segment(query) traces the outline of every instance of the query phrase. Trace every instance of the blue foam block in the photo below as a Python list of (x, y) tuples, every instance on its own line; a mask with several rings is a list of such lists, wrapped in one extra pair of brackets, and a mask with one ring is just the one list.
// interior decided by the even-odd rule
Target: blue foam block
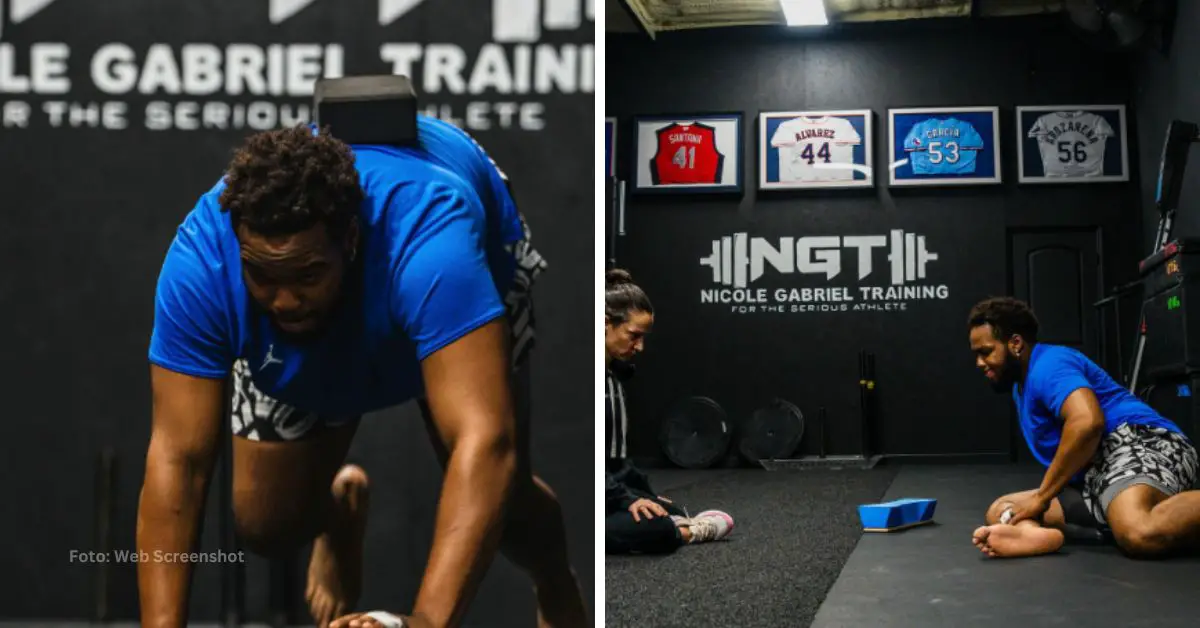
[(859, 515), (864, 529), (873, 531), (880, 530), (884, 531), (905, 528), (931, 521), (937, 504), (937, 499), (921, 498), (909, 498), (883, 503), (862, 505), (858, 506)]

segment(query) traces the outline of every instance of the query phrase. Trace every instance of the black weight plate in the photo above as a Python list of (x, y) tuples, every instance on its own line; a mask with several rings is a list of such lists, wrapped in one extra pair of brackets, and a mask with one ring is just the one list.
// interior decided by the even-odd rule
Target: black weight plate
[(690, 397), (681, 400), (672, 406), (663, 420), (660, 442), (666, 457), (676, 465), (689, 469), (702, 469), (711, 467), (726, 456), (731, 442), (731, 436), (726, 413), (718, 403), (706, 397)]
[(744, 460), (756, 465), (760, 460), (785, 459), (791, 456), (799, 446), (804, 430), (804, 416), (795, 405), (781, 399), (775, 399), (766, 406), (756, 410), (747, 422), (744, 428), (740, 430), (738, 449)]

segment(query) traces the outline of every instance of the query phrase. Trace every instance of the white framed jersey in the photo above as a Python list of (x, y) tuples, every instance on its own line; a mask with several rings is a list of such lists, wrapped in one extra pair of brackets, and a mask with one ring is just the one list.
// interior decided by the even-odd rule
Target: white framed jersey
[(1051, 178), (1082, 178), (1103, 176), (1108, 140), (1117, 133), (1104, 117), (1091, 112), (1079, 111), (1055, 111), (1038, 116), (1028, 133), (1028, 138), (1036, 139), (1043, 170), (1043, 176)]
[(1018, 181), (1023, 184), (1092, 184), (1130, 181), (1129, 136), (1125, 104), (1058, 104), (1054, 105), (1020, 105), (1016, 107), (1016, 136), (1018, 151)]
[(835, 189), (871, 187), (875, 184), (872, 168), (872, 111), (868, 109), (824, 110), (765, 111), (760, 114), (758, 150), (759, 168), (759, 190)]
[(801, 116), (785, 121), (778, 126), (770, 138), (770, 146), (777, 149), (779, 178), (780, 182), (830, 182), (854, 180), (854, 148), (862, 143), (863, 139), (852, 123), (846, 118), (828, 115), (814, 116)]

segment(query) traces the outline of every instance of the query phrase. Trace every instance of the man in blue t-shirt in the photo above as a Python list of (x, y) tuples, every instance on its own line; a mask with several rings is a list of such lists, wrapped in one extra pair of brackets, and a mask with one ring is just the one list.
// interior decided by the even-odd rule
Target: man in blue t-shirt
[[(502, 173), (470, 135), (447, 123), (420, 116), (415, 147), (350, 146), (305, 125), (257, 134), (237, 151), (224, 178), (201, 197), (175, 234), (158, 281), (150, 348), (153, 424), (138, 515), (137, 545), (147, 552), (188, 552), (194, 547), (221, 431), (226, 379), (231, 377), (234, 517), (239, 537), (252, 550), (268, 556), (314, 540), (305, 596), (318, 626), (348, 626), (361, 588), (362, 543), (368, 503), (368, 478), (361, 468), (343, 462), (362, 414), (416, 400), (445, 471), (432, 548), (414, 606), (406, 617), (378, 611), (369, 616), (379, 625), (458, 626), (498, 547), (536, 582), (539, 616), (547, 625), (584, 625), (584, 600), (567, 556), (565, 527), (555, 495), (530, 470), (528, 417), (517, 411), (510, 384), (519, 377), (533, 338), (530, 286), (545, 263), (533, 248)], [(191, 569), (186, 561), (139, 562), (139, 591), (143, 626), (184, 626)]]
[(1179, 427), (1116, 383), (1106, 372), (1074, 348), (1038, 343), (1038, 320), (1026, 303), (1012, 298), (993, 298), (978, 303), (969, 314), (970, 343), (978, 366), (998, 392), (1011, 394), (1018, 412), (1020, 428), (1034, 457), (1048, 469), (1039, 488), (996, 499), (985, 516), (989, 525), (976, 529), (974, 542), (983, 553), (993, 556), (1024, 556), (1056, 551), (1064, 542), (1063, 530), (1084, 529), (1110, 536), (1129, 556), (1156, 557), (1195, 547), (1200, 539), (1200, 492), (1191, 490), (1197, 478), (1197, 451)]

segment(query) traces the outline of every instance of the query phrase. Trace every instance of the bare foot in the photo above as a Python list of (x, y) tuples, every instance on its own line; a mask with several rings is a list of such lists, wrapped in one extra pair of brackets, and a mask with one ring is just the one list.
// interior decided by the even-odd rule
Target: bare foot
[(977, 528), (973, 535), (973, 544), (989, 557), (1025, 557), (1046, 554), (1056, 551), (1064, 544), (1064, 534), (1055, 528), (1047, 528), (1036, 525), (1017, 525), (997, 524)]
[(361, 591), (363, 544), (368, 502), (368, 483), (365, 471), (354, 465), (344, 465), (335, 478), (332, 488), (335, 512), (328, 531), (315, 539), (309, 567), (306, 599), (318, 628), (326, 628), (332, 620), (343, 615), (356, 604)]

